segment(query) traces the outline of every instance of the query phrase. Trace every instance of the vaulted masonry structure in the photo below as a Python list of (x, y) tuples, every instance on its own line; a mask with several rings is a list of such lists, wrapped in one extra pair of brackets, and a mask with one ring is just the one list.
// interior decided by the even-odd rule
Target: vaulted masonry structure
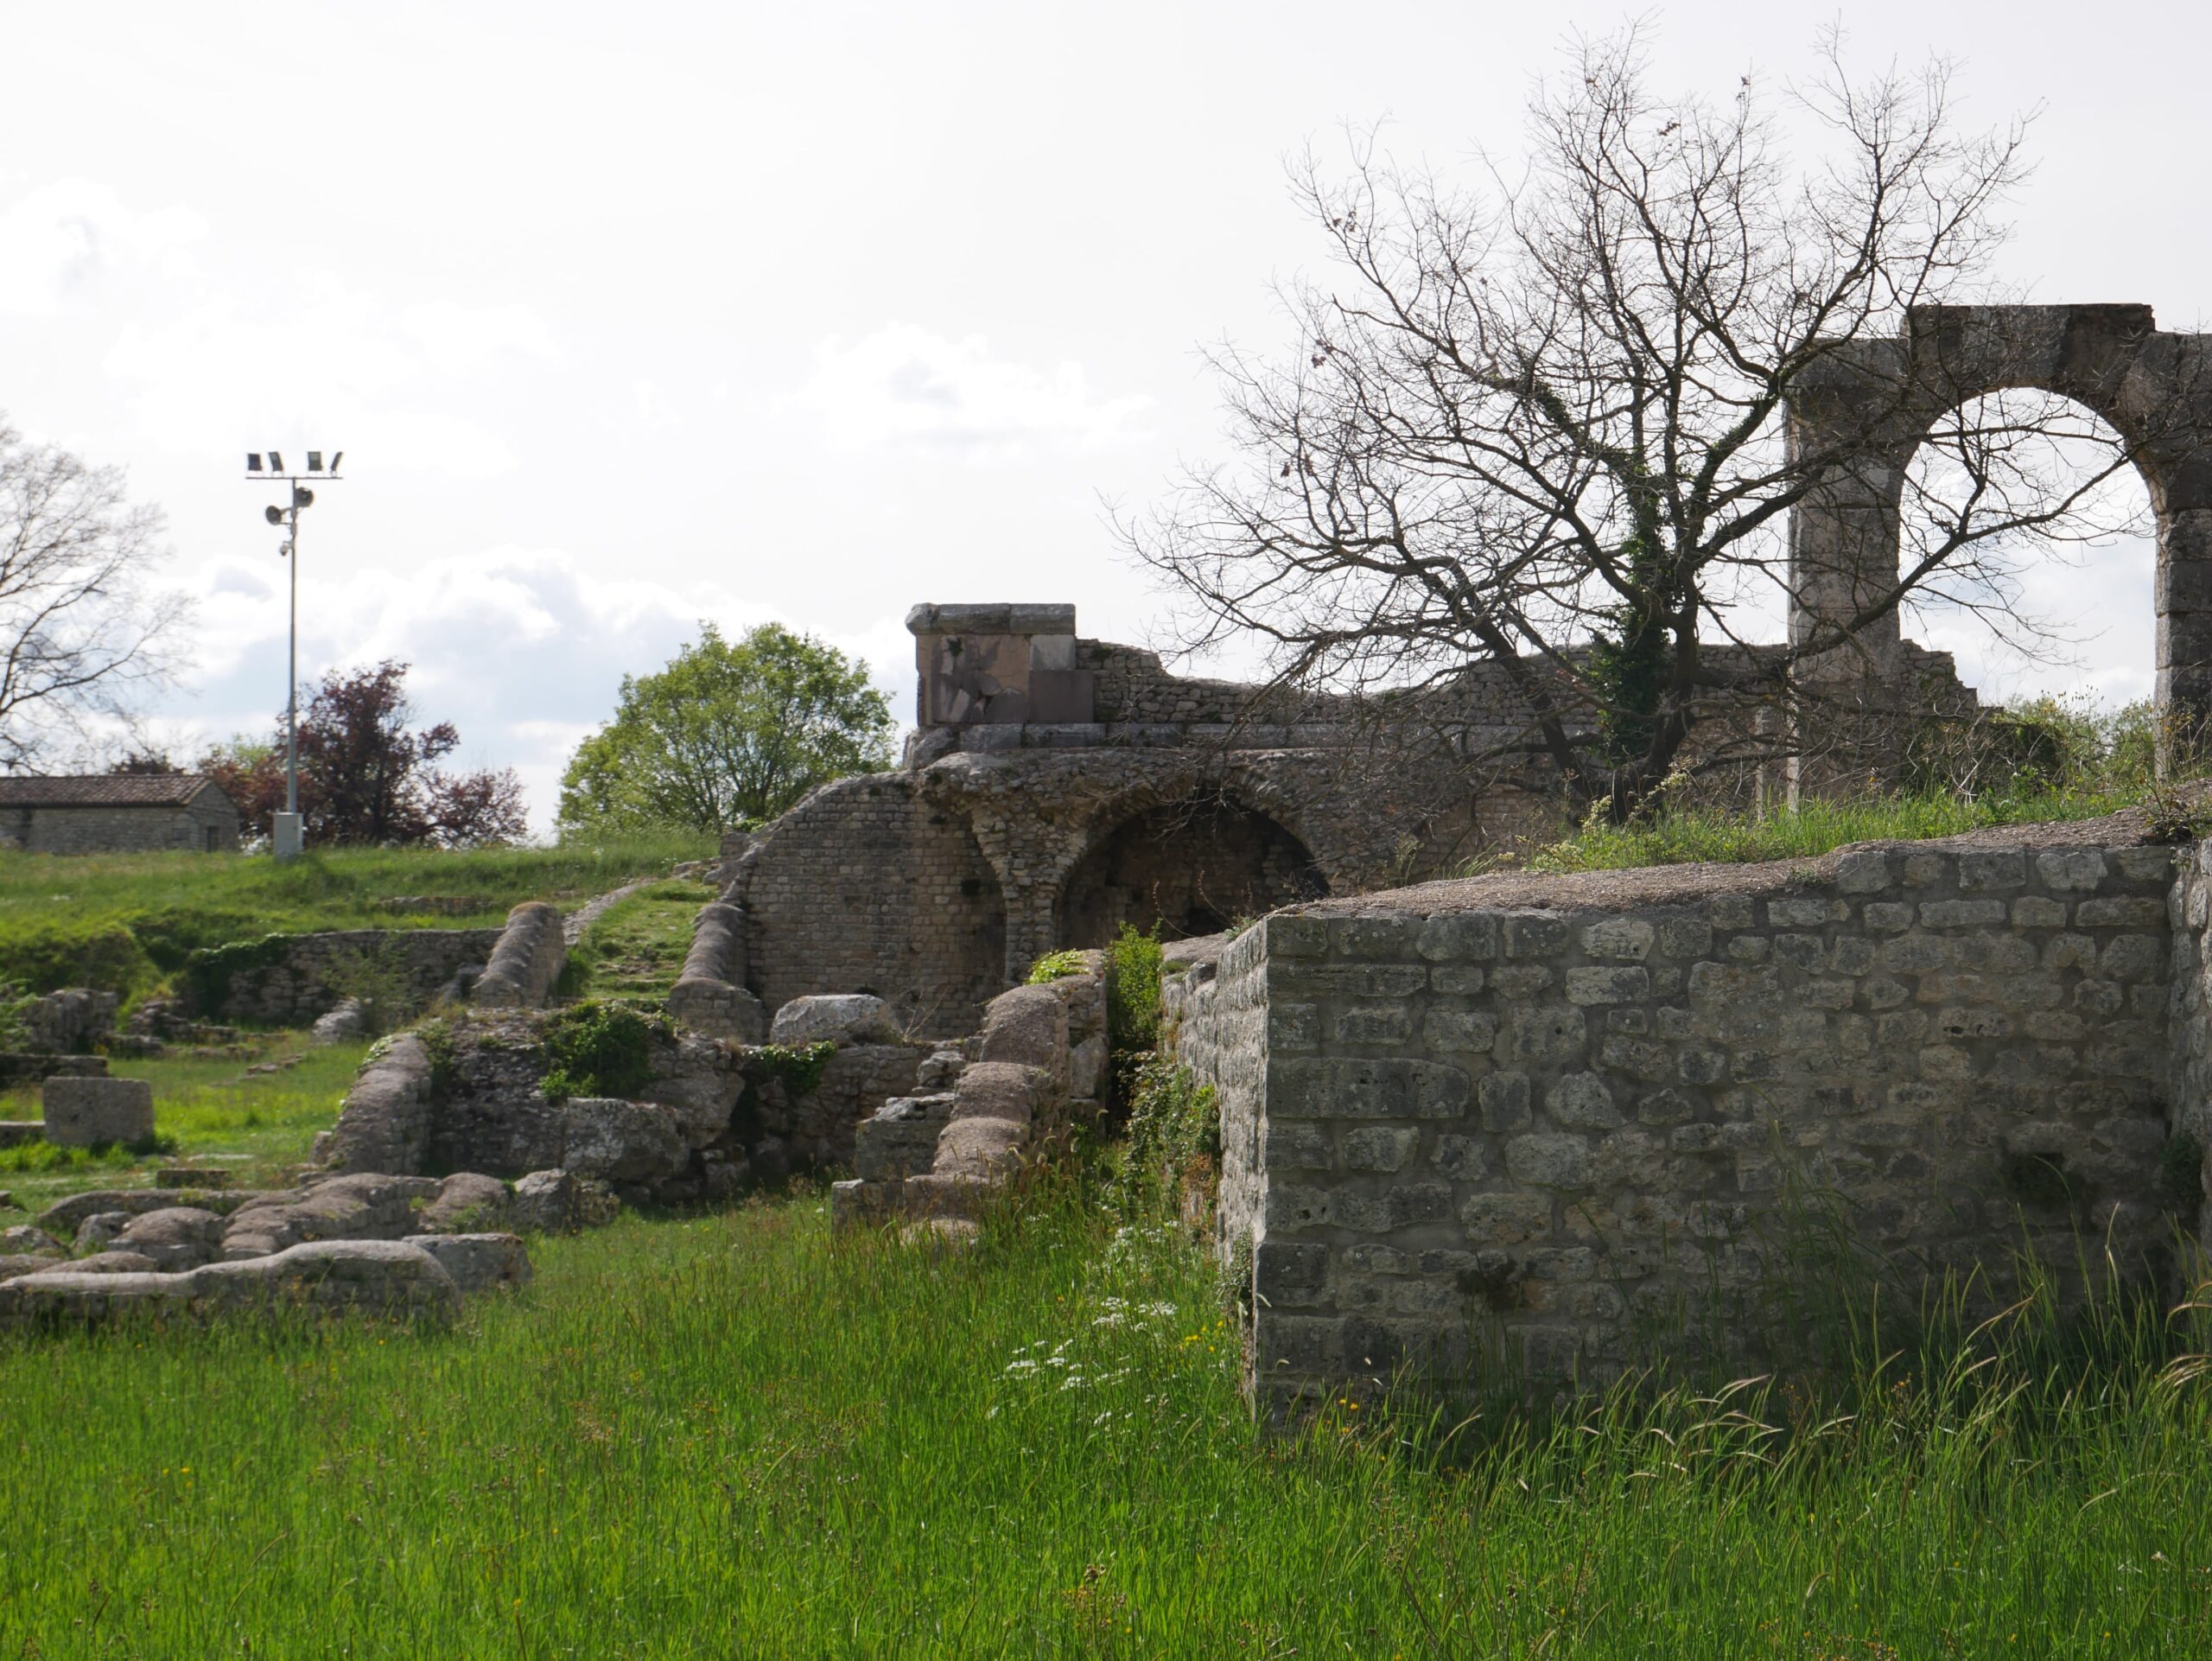
[[(2141, 816), (1850, 850), (1798, 864), (1430, 881), (1480, 844), (1554, 827), (1545, 799), (1466, 786), (1449, 744), (1422, 748), (1433, 726), (1489, 741), (1524, 729), (1522, 708), (1497, 668), (1478, 665), (1377, 741), (1376, 705), (1170, 676), (1152, 653), (1077, 636), (1072, 606), (922, 605), (913, 610), (920, 722), (899, 770), (824, 786), (757, 835), (726, 842), (724, 903), (707, 908), (680, 992), (739, 1027), (803, 993), (874, 992), (920, 1034), (959, 1034), (1044, 951), (1103, 942), (1124, 921), (1193, 936), (1259, 918), (1169, 985), (1170, 1044), (1224, 1104), (1220, 1247), (1249, 1286), (1252, 1391), (1276, 1410), (1413, 1371), (1451, 1389), (1600, 1378), (1637, 1364), (1655, 1341), (1713, 1365), (1755, 1365), (1776, 1352), (1776, 1310), (1802, 1282), (1791, 1238), (1810, 1209), (1864, 1277), (1914, 1282), (1980, 1266), (1997, 1295), (2014, 1247), (2173, 1284), (2204, 1235), (2202, 1150), (2212, 1132), (2212, 862), (2199, 845), (2162, 846)], [(1896, 582), (1904, 471), (1932, 421), (1970, 398), (2038, 387), (2087, 405), (2129, 444), (2157, 512), (2158, 700), (2188, 725), (2212, 715), (2212, 448), (2204, 337), (2161, 333), (2145, 306), (1921, 309), (1900, 339), (1843, 348), (1798, 385), (1788, 418), (1797, 455), (1834, 457), (1790, 525), (1791, 641), (1849, 624), (1856, 639), (1815, 658), (1790, 781), (1813, 787), (1894, 753), (1895, 719), (1974, 705), (1946, 656), (1913, 646), (1877, 602)]]

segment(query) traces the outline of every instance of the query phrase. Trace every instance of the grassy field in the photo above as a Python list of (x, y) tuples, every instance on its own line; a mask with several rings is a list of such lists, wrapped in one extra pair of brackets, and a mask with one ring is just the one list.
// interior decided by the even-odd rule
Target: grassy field
[[(683, 861), (713, 856), (710, 837), (669, 836), (531, 848), (469, 850), (346, 849), (315, 851), (283, 865), (260, 855), (152, 854), (66, 857), (0, 851), (0, 977), (36, 991), (77, 984), (143, 993), (175, 971), (191, 951), (271, 933), (352, 928), (495, 926), (513, 905), (532, 898), (573, 903)], [(397, 910), (386, 902), (412, 897), (448, 902), (434, 911)]]
[[(328, 1128), (368, 1047), (361, 1042), (315, 1047), (301, 1033), (272, 1034), (267, 1048), (252, 1061), (163, 1057), (111, 1061), (112, 1075), (148, 1079), (155, 1087), (156, 1132), (174, 1151), (141, 1156), (118, 1148), (98, 1154), (37, 1142), (0, 1150), (0, 1190), (11, 1192), (19, 1205), (33, 1212), (62, 1194), (91, 1187), (145, 1186), (158, 1164), (215, 1162), (232, 1169), (234, 1187), (249, 1187), (272, 1183), (304, 1158), (315, 1133)], [(0, 1118), (37, 1119), (41, 1114), (37, 1089), (0, 1091)], [(273, 1073), (248, 1073), (257, 1062), (294, 1059), (296, 1063)]]
[(1250, 1423), (1236, 1391), (1236, 1344), (1205, 1259), (1174, 1234), (1116, 1228), (1095, 1203), (1047, 1198), (966, 1255), (830, 1234), (821, 1197), (804, 1193), (694, 1220), (626, 1219), (608, 1231), (537, 1246), (538, 1280), (524, 1295), (480, 1301), (449, 1334), (364, 1325), (0, 1341), (0, 1504), (18, 1524), (0, 1563), (0, 1654), (29, 1656), (669, 1657), (784, 1656), (1933, 1657), (2203, 1655), (2212, 1641), (2212, 1419), (2204, 1382), (2145, 1354), (2105, 1372), (2037, 1378), (1999, 1352), (1976, 1372), (1872, 1371), (1827, 1402), (1747, 1387), (1723, 1398), (1611, 1397), (1552, 1423), (1497, 1419), (1440, 1439), (1416, 1417), (1337, 1408), (1304, 1435), (1276, 1439)]
[(672, 879), (650, 885), (612, 906), (589, 926), (571, 957), (561, 989), (563, 995), (659, 1002), (674, 985), (690, 946), (693, 923), (700, 907), (716, 898), (720, 890), (710, 883)]

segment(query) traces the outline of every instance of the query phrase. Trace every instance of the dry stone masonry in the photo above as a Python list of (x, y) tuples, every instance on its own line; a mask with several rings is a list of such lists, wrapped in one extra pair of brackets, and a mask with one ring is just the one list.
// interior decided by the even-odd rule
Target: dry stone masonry
[(261, 940), (194, 953), (183, 974), (193, 1013), (205, 1019), (268, 1026), (307, 1026), (348, 998), (365, 976), (387, 983), (401, 1003), (418, 1007), (429, 1003), (484, 967), (504, 934), (502, 930), (394, 929), (345, 931), (267, 937)]
[(2177, 1229), (2196, 1235), (2202, 1198), (2205, 932), (2212, 878), (2200, 853), (2147, 843), (2139, 815), (1843, 850), (1815, 862), (1452, 881), (1294, 908), (1243, 932), (1171, 991), (1170, 1047), (1220, 1094), (1224, 1153), (1217, 1225), (1226, 1257), (1250, 1270), (1251, 1386), (1275, 1410), (1349, 1384), (1372, 1389), (1407, 1368), (1451, 1390), (1606, 1378), (1673, 1343), (1720, 1367), (1770, 1357), (1777, 1301), (1802, 1272), (1812, 1227), (1866, 1274), (1915, 1279), (1978, 1270), (2001, 1288), (2011, 1247), (2023, 1244), (2063, 1272), (2078, 1253), (2150, 1279), (2171, 1273)]

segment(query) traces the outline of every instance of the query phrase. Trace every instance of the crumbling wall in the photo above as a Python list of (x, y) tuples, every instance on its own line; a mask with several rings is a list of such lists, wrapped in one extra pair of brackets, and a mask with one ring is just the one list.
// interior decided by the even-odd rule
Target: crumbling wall
[(1605, 1377), (1672, 1337), (1716, 1365), (1770, 1354), (1777, 1298), (1795, 1290), (1809, 1230), (1860, 1272), (1911, 1279), (1980, 1268), (1999, 1289), (2014, 1246), (2065, 1266), (2084, 1245), (2133, 1274), (2159, 1274), (2177, 1217), (2195, 1231), (2198, 1194), (2171, 1174), (2201, 1092), (2171, 1092), (2168, 906), (2174, 857), (2121, 819), (1843, 850), (1817, 862), (1445, 882), (1276, 913), (1230, 945), (1214, 980), (1178, 998), (1177, 1053), (1220, 1091), (1224, 1115), (1224, 1251), (1251, 1261), (1253, 1384), (1271, 1407), (1412, 1368), (1450, 1387)]
[(817, 791), (763, 832), (741, 883), (751, 990), (769, 1010), (807, 994), (868, 992), (891, 1002), (910, 1031), (962, 1033), (973, 1028), (982, 1005), (1006, 983), (1005, 912), (997, 875), (962, 815), (924, 798), (917, 774), (899, 773), (850, 778)]

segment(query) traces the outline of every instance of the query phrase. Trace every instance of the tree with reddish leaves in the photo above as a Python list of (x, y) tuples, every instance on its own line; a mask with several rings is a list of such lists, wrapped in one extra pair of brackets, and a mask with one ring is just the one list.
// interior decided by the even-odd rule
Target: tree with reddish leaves
[[(300, 714), (297, 734), (300, 809), (308, 841), (325, 844), (476, 846), (511, 843), (524, 836), (527, 824), (520, 783), (512, 768), (451, 774), (433, 766), (457, 748), (461, 736), (450, 722), (413, 729), (414, 710), (404, 688), (409, 665), (388, 660), (370, 669), (327, 671)], [(260, 829), (285, 803), (284, 734), (281, 719), (270, 743), (239, 739), (210, 751), (201, 766), (236, 800), (247, 824)]]

